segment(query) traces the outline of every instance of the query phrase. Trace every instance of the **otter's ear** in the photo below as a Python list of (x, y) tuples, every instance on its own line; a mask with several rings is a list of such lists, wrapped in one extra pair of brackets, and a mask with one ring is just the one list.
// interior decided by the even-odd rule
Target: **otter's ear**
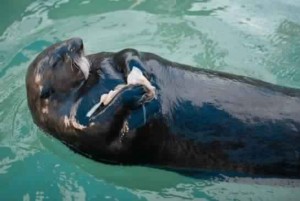
[(43, 99), (49, 98), (51, 94), (55, 93), (54, 92), (53, 88), (48, 84), (46, 84), (46, 85), (42, 87), (40, 94), (40, 98)]

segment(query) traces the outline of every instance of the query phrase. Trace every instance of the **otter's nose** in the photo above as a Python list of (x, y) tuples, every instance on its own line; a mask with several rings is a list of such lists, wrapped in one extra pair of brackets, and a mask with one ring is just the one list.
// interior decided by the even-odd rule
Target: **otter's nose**
[(69, 43), (71, 48), (77, 50), (82, 50), (83, 48), (83, 40), (80, 38), (71, 38), (70, 40), (69, 38)]

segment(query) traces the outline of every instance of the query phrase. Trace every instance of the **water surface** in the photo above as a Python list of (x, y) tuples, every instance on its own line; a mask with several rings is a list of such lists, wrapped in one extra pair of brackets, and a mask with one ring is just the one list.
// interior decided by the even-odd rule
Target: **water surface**
[(38, 130), (33, 123), (27, 107), (24, 81), (27, 67), (37, 54), (52, 43), (75, 36), (83, 37), (87, 54), (103, 51), (116, 51), (129, 47), (158, 54), (170, 60), (195, 66), (248, 76), (281, 85), (300, 88), (300, 0), (221, 0), (87, 0), (83, 1), (75, 0), (3, 0), (0, 7), (0, 185), (0, 200), (272, 200), (300, 200), (300, 180), (268, 178), (252, 178), (223, 173), (207, 174), (203, 173), (194, 178), (168, 171), (144, 167), (134, 167), (112, 166), (94, 162), (74, 153), (57, 141)]

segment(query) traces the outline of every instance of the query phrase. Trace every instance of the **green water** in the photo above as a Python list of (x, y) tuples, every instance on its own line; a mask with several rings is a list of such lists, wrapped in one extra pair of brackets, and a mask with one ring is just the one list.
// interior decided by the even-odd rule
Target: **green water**
[(144, 167), (134, 167), (112, 166), (94, 162), (75, 154), (57, 141), (39, 131), (33, 123), (27, 107), (24, 79), (27, 67), (36, 55), (45, 47), (57, 41), (76, 36), (84, 38), (86, 53), (92, 53), (102, 51), (115, 51), (129, 47), (158, 54), (171, 60), (200, 67), (254, 77), (273, 83), (300, 88), (300, 0), (214, 0), (87, 0), (83, 1), (75, 0), (2, 0), (0, 4), (0, 200), (157, 200), (296, 200), (300, 200), (300, 180), (250, 178), (216, 173), (214, 176), (203, 175), (198, 178), (187, 177), (173, 172)]

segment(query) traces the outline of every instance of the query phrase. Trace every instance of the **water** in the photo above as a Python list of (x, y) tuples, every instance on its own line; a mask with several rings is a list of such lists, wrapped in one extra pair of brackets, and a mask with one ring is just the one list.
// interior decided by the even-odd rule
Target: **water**
[(195, 66), (249, 76), (273, 83), (300, 88), (300, 0), (221, 0), (100, 0), (47, 0), (2, 0), (0, 8), (0, 195), (1, 200), (272, 200), (300, 200), (300, 180), (250, 178), (226, 174), (198, 175), (198, 178), (189, 177), (168, 171), (144, 167), (134, 167), (112, 166), (94, 162), (75, 154), (56, 140), (44, 134), (34, 126), (27, 107), (24, 79), (27, 67), (34, 57), (45, 47), (57, 41), (76, 36), (83, 38), (87, 54), (102, 51), (117, 51), (123, 48), (131, 47), (144, 51), (153, 52), (171, 60)]

